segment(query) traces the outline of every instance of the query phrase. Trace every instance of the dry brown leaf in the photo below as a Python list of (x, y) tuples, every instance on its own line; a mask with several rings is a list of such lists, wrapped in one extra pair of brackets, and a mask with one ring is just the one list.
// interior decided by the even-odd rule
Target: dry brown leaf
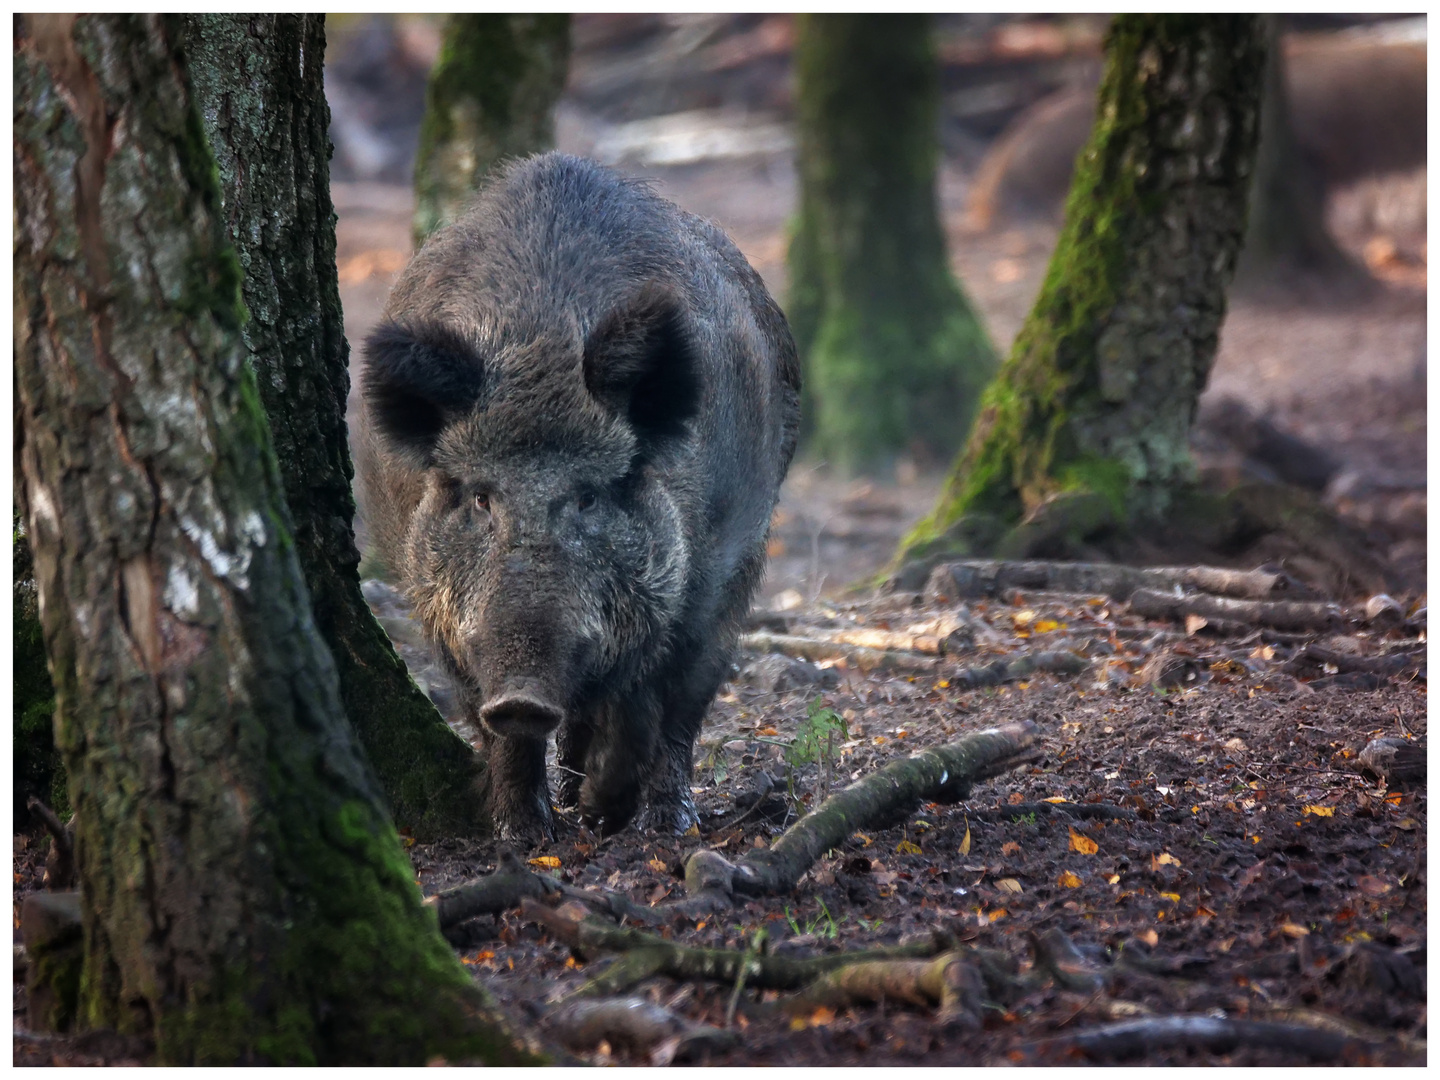
[(1334, 813), (1334, 808), (1320, 805), (1307, 805), (1303, 807), (1304, 813), (1322, 817), (1333, 817)]
[(963, 856), (970, 854), (972, 843), (972, 836), (967, 818), (965, 835), (958, 849), (958, 853)]
[(1147, 929), (1137, 933), (1134, 937), (1153, 949), (1158, 943), (1158, 935), (1156, 931), (1152, 929)]
[(1095, 855), (1099, 849), (1098, 843), (1070, 828), (1069, 833), (1069, 849), (1085, 855)]
[(1003, 854), (1007, 855), (1020, 853), (1022, 849), (1020, 843), (1011, 841), (1004, 844), (1001, 850)]
[(1064, 871), (1057, 877), (1057, 884), (1065, 888), (1079, 888), (1083, 883), (1082, 879), (1077, 875), (1068, 871)]
[(1386, 895), (1393, 887), (1390, 883), (1379, 877), (1368, 875), (1360, 875), (1356, 881), (1357, 887), (1365, 894), (1372, 897), (1378, 897)]
[(1192, 636), (1201, 629), (1208, 625), (1208, 621), (1205, 617), (1192, 613), (1186, 615), (1184, 622), (1186, 634)]
[(1286, 935), (1293, 938), (1299, 938), (1308, 936), (1310, 932), (1306, 927), (1291, 922), (1281, 923), (1280, 930)]
[(1019, 881), (1014, 878), (1002, 878), (995, 882), (996, 887), (1004, 891), (1014, 893), (1021, 893), (1023, 889)]
[(1164, 852), (1157, 856), (1152, 856), (1152, 870), (1165, 865), (1172, 865), (1178, 867), (1182, 865), (1180, 861), (1175, 857), (1167, 852)]

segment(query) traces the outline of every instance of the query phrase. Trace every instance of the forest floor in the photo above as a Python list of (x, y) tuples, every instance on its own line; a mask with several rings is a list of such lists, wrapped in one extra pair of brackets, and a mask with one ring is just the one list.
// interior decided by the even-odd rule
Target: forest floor
[[(1342, 202), (1331, 209), (1338, 235), (1386, 281), (1364, 298), (1297, 289), (1232, 300), (1205, 407), (1228, 396), (1335, 459), (1326, 502), (1368, 533), (1410, 621), (1387, 630), (1348, 620), (1309, 635), (1257, 629), (1225, 636), (1144, 618), (1108, 597), (1012, 592), (966, 603), (849, 590), (886, 564), (903, 532), (932, 505), (942, 477), (935, 463), (900, 461), (884, 477), (837, 478), (820, 462), (797, 461), (782, 493), (756, 626), (811, 638), (961, 619), (965, 646), (893, 672), (833, 661), (785, 666), (747, 656), (707, 718), (695, 756), (699, 835), (671, 839), (628, 830), (602, 840), (562, 817), (555, 842), (521, 856), (572, 885), (614, 890), (657, 912), (684, 894), (683, 860), (700, 847), (734, 858), (768, 846), (820, 799), (825, 778), (837, 789), (890, 761), (998, 724), (1029, 720), (1039, 727), (1039, 759), (976, 787), (962, 803), (920, 805), (900, 818), (862, 829), (820, 857), (790, 895), (742, 900), (724, 915), (661, 916), (661, 933), (675, 944), (744, 950), (763, 929), (771, 954), (803, 957), (912, 941), (941, 929), (960, 950), (984, 947), (1009, 956), (1020, 990), (967, 1025), (894, 1000), (780, 1013), (786, 995), (655, 976), (630, 991), (695, 1022), (741, 1032), (737, 1046), (694, 1052), (693, 1060), (729, 1065), (1032, 1064), (1121, 1059), (1148, 1064), (1424, 1064), (1426, 1056), (1427, 803), (1424, 784), (1388, 786), (1357, 767), (1359, 751), (1377, 736), (1421, 743), (1428, 728), (1424, 664), (1402, 676), (1362, 679), (1303, 664), (1307, 645), (1365, 659), (1423, 647), (1426, 564), (1425, 271), (1411, 244), (1383, 248)], [(794, 207), (794, 176), (786, 152), (644, 168), (661, 194), (724, 224), (778, 296), (784, 293), (785, 225)], [(556, 1002), (604, 968), (513, 912), (475, 918), (448, 930), (462, 960), (515, 1017), (555, 1041)], [(1042, 222), (971, 234), (962, 221), (967, 169), (952, 161), (942, 176), (941, 201), (956, 270), (1002, 352), (1017, 331), (1043, 276), (1056, 229)], [(346, 333), (356, 352), (409, 252), (410, 189), (400, 183), (335, 184)], [(501, 851), (495, 843), (451, 839), (410, 849), (427, 895), (496, 869)], [(16, 984), (15, 1064), (120, 1064), (135, 1050), (24, 1034), (24, 986)], [(1086, 670), (968, 689), (961, 670), (1038, 650), (1071, 650), (1086, 658)], [(1159, 1026), (1102, 1046), (1084, 1038), (1124, 1022), (1180, 1016), (1272, 1021), (1284, 1028), (1234, 1028), (1206, 1045)], [(788, 754), (816, 697), (846, 723), (827, 762), (794, 765)], [(614, 1040), (573, 1051), (593, 1064), (643, 1064), (675, 1052)], [(44, 842), (14, 837), (14, 900), (39, 887)], [(1076, 949), (1070, 963), (1087, 974), (1067, 988), (1041, 952), (1056, 930)], [(584, 151), (596, 136), (576, 112), (562, 116), (561, 147)], [(1199, 439), (1202, 461), (1224, 468), (1224, 453)], [(1295, 1043), (1293, 1027), (1345, 1035)]]

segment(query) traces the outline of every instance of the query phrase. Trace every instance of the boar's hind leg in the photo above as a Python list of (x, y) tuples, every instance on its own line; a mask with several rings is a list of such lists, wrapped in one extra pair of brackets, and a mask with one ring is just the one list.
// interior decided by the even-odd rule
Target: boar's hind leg
[(545, 770), (546, 741), (542, 739), (510, 738), (487, 733), (485, 741), (489, 768), (489, 808), (498, 838), (530, 846), (553, 834)]
[(606, 704), (594, 727), (587, 754), (579, 804), (582, 816), (586, 823), (607, 835), (618, 831), (628, 824), (638, 807), (646, 776), (655, 766), (657, 735), (661, 712), (658, 700), (647, 690), (639, 690), (618, 701)]

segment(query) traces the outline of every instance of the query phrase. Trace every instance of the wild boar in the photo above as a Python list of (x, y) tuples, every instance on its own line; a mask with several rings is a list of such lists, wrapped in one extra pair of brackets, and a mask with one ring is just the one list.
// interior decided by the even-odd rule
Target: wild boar
[(759, 278), (720, 229), (658, 197), (646, 186), (579, 158), (548, 153), (516, 163), (496, 178), (462, 217), (434, 234), (401, 275), (366, 346), (361, 373), (362, 416), (356, 450), (360, 499), (377, 553), (399, 579), (456, 687), (461, 706), (482, 732), (490, 768), (489, 807), (500, 836), (530, 843), (553, 831), (545, 762), (548, 734), (556, 731), (559, 800), (608, 833), (623, 827), (643, 807), (642, 825), (683, 832), (697, 821), (689, 787), (694, 739), (730, 664), (743, 617), (763, 573), (770, 518), (797, 439), (800, 371), (786, 321)]

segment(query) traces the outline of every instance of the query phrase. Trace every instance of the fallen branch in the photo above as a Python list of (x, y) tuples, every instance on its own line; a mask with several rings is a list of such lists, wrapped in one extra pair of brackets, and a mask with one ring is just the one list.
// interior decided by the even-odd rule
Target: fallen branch
[(1427, 772), (1427, 754), (1425, 741), (1412, 741), (1391, 737), (1383, 737), (1370, 741), (1359, 753), (1356, 760), (1363, 770), (1383, 780), (1391, 787), (1425, 783)]
[(791, 990), (804, 987), (826, 972), (855, 962), (929, 957), (944, 950), (950, 939), (940, 935), (915, 944), (853, 953), (801, 958), (734, 950), (682, 946), (637, 929), (613, 927), (593, 918), (578, 919), (565, 912), (528, 899), (522, 903), (522, 917), (537, 924), (585, 959), (601, 953), (616, 952), (624, 954), (617, 962), (570, 996), (576, 998), (612, 995), (647, 978), (662, 975), (683, 980), (701, 980), (734, 986), (743, 969), (745, 985), (762, 989)]
[(586, 1050), (597, 1046), (603, 1041), (637, 1052), (649, 1052), (652, 1064), (663, 1065), (692, 1059), (699, 1053), (729, 1049), (739, 1042), (739, 1034), (690, 1021), (641, 998), (621, 998), (576, 1000), (550, 1016), (548, 1025), (562, 1043), (574, 1050)]
[(791, 635), (756, 632), (740, 635), (740, 648), (757, 653), (777, 653), (814, 662), (840, 661), (863, 672), (876, 670), (913, 671), (934, 671), (935, 661), (911, 654)]
[(703, 854), (712, 871), (722, 863), (730, 867), (731, 891), (755, 895), (788, 893), (821, 855), (861, 829), (893, 817), (922, 802), (956, 802), (965, 798), (975, 783), (1001, 774), (1038, 757), (1036, 727), (1028, 721), (970, 734), (957, 742), (894, 761), (832, 796), (786, 831), (769, 849), (755, 850), (734, 865), (709, 850)]
[(1339, 609), (1335, 604), (1317, 602), (1241, 600), (1202, 594), (1178, 594), (1138, 588), (1130, 595), (1131, 612), (1150, 618), (1164, 618), (1179, 622), (1189, 615), (1196, 615), (1206, 619), (1273, 627), (1283, 630), (1324, 630), (1335, 624), (1340, 617)]
[(73, 829), (61, 821), (51, 808), (34, 795), (27, 799), (27, 806), (41, 822), (53, 841), (46, 859), (43, 883), (47, 891), (62, 892), (78, 886), (74, 853)]
[(933, 569), (925, 592), (930, 597), (952, 600), (994, 597), (1008, 590), (1066, 592), (1093, 595), (1102, 594), (1123, 602), (1139, 589), (1170, 591), (1181, 587), (1220, 595), (1250, 599), (1264, 599), (1289, 592), (1304, 592), (1298, 582), (1284, 573), (1261, 570), (1242, 571), (1208, 566), (1142, 568), (1103, 563), (971, 560), (943, 564)]
[(1312, 667), (1333, 666), (1339, 673), (1367, 673), (1381, 675), (1398, 675), (1407, 671), (1418, 671), (1426, 665), (1425, 653), (1407, 653), (1398, 652), (1376, 657), (1364, 657), (1335, 651), (1312, 643), (1307, 645), (1280, 669), (1289, 674), (1299, 674)]
[(1368, 1049), (1367, 1044), (1343, 1034), (1304, 1025), (1214, 1018), (1207, 1016), (1171, 1016), (1130, 1020), (1032, 1044), (1029, 1050), (1047, 1057), (1077, 1049), (1091, 1058), (1128, 1058), (1181, 1045), (1221, 1053), (1229, 1053), (1240, 1047), (1275, 1049), (1301, 1054), (1313, 1061), (1334, 1061)]

